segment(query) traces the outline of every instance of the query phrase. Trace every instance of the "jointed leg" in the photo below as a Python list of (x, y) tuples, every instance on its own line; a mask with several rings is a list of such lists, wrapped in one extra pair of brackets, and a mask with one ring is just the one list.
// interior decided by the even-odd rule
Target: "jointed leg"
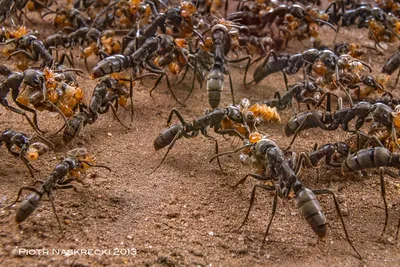
[(50, 200), (52, 207), (53, 210), (55, 215), (60, 229), (61, 235), (60, 240), (64, 235), (64, 233), (62, 228), (61, 223), (58, 216), (56, 212), (56, 210), (53, 197), (51, 193), (52, 192), (47, 192), (47, 194)]
[(231, 151), (222, 152), (222, 153), (215, 155), (209, 160), (209, 164), (210, 163), (216, 158), (219, 158), (220, 156), (232, 154), (236, 153), (252, 145), (253, 144), (247, 144), (249, 145), (245, 145), (235, 149)]
[(244, 183), (247, 179), (249, 177), (251, 177), (261, 181), (267, 181), (271, 180), (271, 178), (266, 176), (255, 173), (248, 173), (240, 179), (240, 180), (232, 187), (235, 188), (239, 185)]
[(170, 124), (172, 119), (173, 114), (175, 114), (178, 118), (181, 123), (185, 126), (189, 125), (189, 122), (188, 124), (180, 113), (176, 108), (173, 108), (171, 111), (169, 116), (167, 120), (167, 128)]
[(172, 141), (169, 145), (167, 150), (162, 160), (156, 167), (153, 171), (154, 172), (159, 168), (166, 158), (169, 152), (172, 148), (174, 145), (177, 139), (178, 140), (181, 136), (182, 138), (182, 133), (180, 130), (174, 137)]
[(381, 195), (383, 200), (385, 211), (385, 221), (383, 230), (381, 234), (381, 238), (384, 234), (387, 226), (389, 214), (388, 211), (388, 207), (386, 197), (386, 190), (384, 182), (384, 178), (385, 170), (382, 166), (380, 169), (379, 167), (380, 179), (380, 183)]
[[(273, 202), (273, 204), (271, 216), (269, 223), (267, 227), (267, 229), (264, 236), (262, 246), (262, 248), (264, 244), (266, 239), (269, 232), (270, 227), (271, 225), (276, 212), (277, 204), (277, 196), (278, 196), (277, 192), (275, 192)], [(267, 188), (265, 189), (270, 190), (272, 189), (268, 189)]]
[(159, 74), (160, 76), (153, 87), (150, 91), (150, 96), (152, 96), (152, 92), (158, 85), (163, 77), (165, 76), (167, 83), (168, 88), (171, 94), (176, 101), (183, 106), (187, 106), (185, 104), (181, 103), (177, 97), (175, 95), (171, 87), (171, 85), (168, 76), (164, 71), (160, 69), (152, 63), (151, 62), (147, 62), (147, 64), (145, 64), (145, 68), (149, 71), (156, 74)]
[(297, 128), (294, 133), (294, 135), (289, 145), (285, 150), (286, 151), (288, 151), (291, 147), (295, 140), (297, 136), (303, 129), (308, 121), (309, 120), (310, 120), (323, 130), (327, 130), (327, 128), (325, 124), (324, 124), (315, 117), (312, 113), (308, 113), (304, 119)]
[[(215, 154), (216, 156), (219, 152), (218, 140), (215, 138), (211, 136), (210, 136), (205, 132), (203, 132), (203, 135), (207, 137), (210, 140), (215, 142)], [(225, 174), (225, 173), (222, 168), (219, 158), (217, 158), (217, 162), (219, 167), (221, 171), (221, 172)]]
[[(239, 230), (243, 227), (247, 220), (254, 202), (255, 198), (256, 189), (259, 188), (270, 191), (274, 191), (276, 190), (275, 187), (273, 187), (265, 185), (255, 185), (253, 188), (251, 195), (250, 204), (250, 205), (244, 220), (238, 229)], [(276, 208), (276, 201), (277, 195), (275, 192), (274, 200), (274, 204), (271, 219), (269, 224), (267, 230), (266, 234), (268, 234), (269, 227), (275, 214)]]
[(11, 207), (18, 202), (19, 198), (21, 195), (23, 190), (27, 190), (32, 192), (36, 192), (39, 196), (42, 196), (42, 192), (40, 192), (36, 189), (31, 187), (21, 187), (19, 191), (16, 199), (11, 205), (7, 206), (7, 208), (10, 208)]
[(235, 105), (235, 100), (234, 96), (233, 83), (232, 79), (231, 74), (232, 73), (228, 72), (229, 81), (230, 85), (230, 89), (232, 98), (232, 104)]
[(118, 116), (116, 111), (113, 105), (109, 103), (108, 104), (109, 106), (113, 112), (114, 115), (120, 124), (127, 129), (131, 129), (131, 128), (127, 126), (122, 122)]
[[(39, 129), (37, 118), (37, 111), (24, 105), (18, 102), (17, 100), (19, 93), (19, 91), (17, 90), (12, 90), (12, 98), (16, 105), (20, 108), (24, 110), (22, 111), (15, 108), (10, 107), (6, 101), (5, 103), (6, 105), (5, 106), (11, 110), (22, 115), (26, 117), (28, 121), (31, 125), (39, 134), (45, 132)], [(30, 118), (27, 115), (24, 111), (30, 112), (31, 113), (33, 114), (33, 124)]]
[(251, 56), (249, 55), (246, 56), (238, 59), (231, 60), (228, 62), (233, 63), (235, 63), (247, 60), (247, 62), (245, 70), (245, 74), (243, 80), (244, 85), (246, 88), (247, 89), (246, 79), (247, 73), (249, 69), (251, 61)]
[(133, 122), (133, 117), (134, 113), (133, 106), (133, 81), (131, 77), (130, 82), (130, 91), (129, 95), (131, 107), (131, 122)]
[(362, 259), (362, 257), (358, 252), (351, 241), (346, 228), (341, 211), (339, 203), (335, 194), (332, 190), (328, 189), (320, 189), (318, 190), (312, 190), (315, 195), (319, 195), (328, 194), (332, 195), (335, 205), (336, 210), (340, 218), (347, 240), (360, 259)]

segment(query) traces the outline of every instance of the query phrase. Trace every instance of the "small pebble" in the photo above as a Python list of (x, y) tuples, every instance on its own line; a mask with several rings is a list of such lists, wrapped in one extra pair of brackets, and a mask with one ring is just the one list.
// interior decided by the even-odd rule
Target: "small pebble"
[(342, 207), (341, 212), (343, 216), (343, 217), (347, 217), (349, 214), (349, 212), (347, 208), (343, 208)]
[(208, 233), (210, 236), (214, 236), (216, 234), (212, 231)]
[(108, 136), (112, 136), (112, 133), (108, 132), (107, 134)]
[(132, 240), (133, 237), (130, 235), (129, 236), (128, 234), (127, 239)]

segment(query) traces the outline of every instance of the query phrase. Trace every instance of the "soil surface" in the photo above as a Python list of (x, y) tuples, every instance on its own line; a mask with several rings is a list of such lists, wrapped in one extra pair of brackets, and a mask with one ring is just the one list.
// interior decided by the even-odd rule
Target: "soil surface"
[[(251, 179), (236, 188), (230, 187), (251, 169), (240, 164), (237, 154), (223, 158), (222, 163), (225, 174), (220, 171), (216, 163), (207, 163), (214, 152), (214, 143), (200, 135), (194, 139), (179, 139), (162, 166), (156, 171), (152, 172), (164, 155), (165, 149), (155, 152), (152, 141), (165, 126), (170, 110), (176, 106), (189, 121), (203, 114), (208, 105), (206, 89), (197, 84), (193, 95), (187, 102), (187, 107), (180, 106), (172, 97), (164, 82), (150, 98), (149, 90), (155, 81), (148, 79), (136, 84), (134, 90), (134, 118), (129, 131), (120, 125), (111, 112), (100, 116), (96, 123), (85, 128), (81, 137), (71, 144), (62, 145), (60, 133), (52, 139), (58, 146), (32, 164), (42, 171), (35, 176), (45, 180), (68, 150), (82, 145), (96, 156), (97, 162), (111, 167), (112, 172), (102, 169), (90, 169), (82, 184), (76, 184), (77, 190), (58, 190), (54, 192), (54, 201), (65, 235), (60, 240), (60, 232), (48, 198), (44, 197), (38, 209), (20, 226), (14, 221), (17, 205), (9, 209), (4, 208), (13, 202), (21, 186), (32, 186), (34, 181), (21, 161), (12, 157), (5, 148), (0, 149), (0, 266), (118, 266), (122, 265), (183, 266), (400, 266), (399, 243), (395, 241), (395, 233), (400, 214), (400, 197), (399, 180), (387, 178), (386, 185), (389, 208), (389, 219), (387, 233), (381, 238), (385, 215), (380, 190), (378, 174), (370, 171), (366, 177), (343, 176), (340, 171), (321, 164), (319, 168), (320, 180), (313, 169), (303, 171), (300, 178), (306, 187), (314, 189), (330, 188), (337, 193), (351, 240), (364, 258), (360, 261), (347, 241), (331, 196), (318, 196), (329, 224), (327, 238), (320, 240), (299, 213), (293, 200), (278, 199), (278, 209), (265, 244), (261, 247), (263, 238), (271, 213), (273, 195), (264, 191), (257, 191), (256, 201), (246, 224), (238, 230), (248, 209), (251, 191), (257, 182)], [(244, 69), (237, 66), (230, 66), (233, 75), (236, 100), (246, 97), (253, 101), (272, 98), (275, 91), (285, 91), (282, 76), (278, 73), (247, 90), (242, 83)], [(329, 132), (310, 130), (300, 134), (293, 147), (296, 152), (311, 151), (315, 142), (322, 144), (344, 140), (349, 135), (341, 130)], [(0, 119), (1, 131), (10, 128), (30, 134), (34, 132), (23, 117), (0, 107)], [(283, 149), (291, 141), (284, 134), (284, 125), (294, 113), (289, 109), (282, 112), (282, 124), (271, 124), (260, 128)], [(51, 134), (61, 127), (63, 122), (59, 115), (47, 112), (39, 112), (39, 125)], [(337, 41), (349, 40), (371, 45), (365, 29), (341, 29)], [(391, 44), (383, 56), (371, 51), (365, 60), (377, 74), (385, 61), (397, 48)], [(86, 250), (93, 249), (108, 250), (102, 255), (55, 255), (52, 250)], [(89, 80), (87, 72), (79, 80), (79, 86), (85, 89), (87, 104), (97, 81)], [(184, 83), (173, 88), (179, 98), (185, 99), (192, 81), (188, 76)], [(215, 135), (220, 142), (220, 151), (231, 150), (238, 142)], [(291, 41), (288, 52), (300, 52), (308, 48), (308, 42)], [(230, 105), (229, 83), (226, 76), (221, 106)], [(50, 22), (34, 26), (43, 37), (53, 31)], [(324, 44), (332, 45), (333, 33), (329, 27), (322, 27)], [(118, 114), (125, 123), (130, 123), (130, 110), (119, 109)], [(302, 80), (302, 72), (289, 78), (291, 83)], [(2, 63), (15, 69), (12, 61), (1, 57)], [(40, 249), (48, 249), (51, 255), (40, 255)], [(83, 61), (78, 61), (78, 67), (85, 69)], [(89, 64), (94, 65), (95, 61), (90, 59)]]

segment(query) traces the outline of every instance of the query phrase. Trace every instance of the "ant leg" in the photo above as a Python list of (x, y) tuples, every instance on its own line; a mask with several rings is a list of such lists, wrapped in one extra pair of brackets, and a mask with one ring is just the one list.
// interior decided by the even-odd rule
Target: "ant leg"
[[(320, 98), (318, 102), (314, 105), (314, 109), (320, 107), (325, 99), (326, 97), (327, 101), (326, 111), (331, 112), (331, 96), (335, 96), (338, 100), (338, 105), (342, 105), (339, 102), (339, 101), (341, 98), (337, 95), (333, 93), (329, 92), (325, 92)], [(341, 106), (337, 108), (340, 109), (341, 109)]]
[(114, 115), (120, 124), (127, 129), (131, 129), (131, 128), (127, 126), (120, 120), (114, 107), (114, 106), (109, 103), (108, 104), (108, 105), (111, 109), (113, 111)]
[[(43, 131), (39, 128), (37, 118), (37, 111), (24, 105), (18, 102), (17, 99), (19, 95), (19, 90), (12, 90), (12, 98), (15, 104), (20, 108), (33, 114), (33, 128), (39, 132), (44, 133), (44, 131)], [(25, 112), (19, 110), (8, 106), (8, 104), (7, 102), (7, 107), (11, 110), (25, 116), (28, 120), (28, 121), (32, 126), (32, 122)]]
[[(214, 138), (213, 137), (208, 135), (209, 134), (204, 134), (208, 139), (214, 141), (215, 143), (215, 154), (216, 156), (219, 152), (218, 140)], [(223, 171), (223, 169), (220, 162), (219, 158), (217, 158), (217, 162), (220, 169), (223, 174), (227, 174)]]
[(393, 91), (398, 83), (400, 76), (400, 69), (399, 69), (395, 84), (394, 85), (392, 89)]
[(58, 216), (56, 212), (55, 204), (54, 203), (54, 199), (51, 193), (51, 191), (48, 191), (47, 194), (50, 200), (52, 207), (53, 211), (55, 215), (60, 229), (61, 235), (60, 240), (64, 235), (64, 233), (62, 228), (61, 223)]
[(82, 58), (83, 56), (84, 60), (84, 61), (88, 74), (92, 74), (91, 73), (88, 66), (87, 61), (87, 56), (83, 48), (81, 47), (83, 46), (79, 46), (79, 50), (81, 53), (80, 58)]
[(36, 189), (31, 187), (21, 187), (18, 193), (16, 200), (10, 205), (5, 208), (10, 208), (18, 202), (23, 190), (26, 190), (37, 193), (40, 196), (42, 196), (42, 192), (40, 192)]
[(177, 80), (175, 81), (173, 85), (178, 85), (183, 82), (184, 78), (185, 78), (187, 73), (189, 69), (189, 65), (186, 65), (185, 68), (185, 70), (180, 80), (177, 82)]
[[(267, 55), (261, 56), (255, 60), (251, 63), (250, 63), (249, 67), (264, 58), (265, 58), (263, 62), (260, 66), (262, 66), (259, 68), (265, 68), (265, 67), (268, 63), (268, 61), (272, 54), (275, 54), (274, 50), (270, 50)], [(245, 86), (246, 86), (254, 82), (254, 79), (249, 83), (246, 82), (247, 78), (247, 72), (245, 72), (244, 81)], [(275, 63), (276, 62), (277, 62), (275, 58), (274, 56)]]
[(183, 126), (186, 126), (190, 124), (189, 122), (188, 124), (180, 113), (176, 108), (173, 108), (171, 111), (169, 116), (167, 120), (167, 128), (170, 124), (172, 119), (173, 114), (175, 114), (178, 118), (180, 122), (181, 122)]
[(337, 24), (337, 31), (335, 32), (335, 36), (333, 40), (333, 46), (336, 42), (336, 40), (339, 32), (342, 25), (342, 21), (340, 20)]
[[(184, 101), (185, 102), (189, 99), (194, 90), (195, 81), (197, 72), (197, 61), (195, 58), (194, 67), (194, 71), (193, 76), (192, 83), (190, 91), (188, 95)], [(189, 68), (190, 67), (186, 66), (186, 69), (182, 79), (181, 80), (178, 84), (183, 81), (184, 78)]]
[(174, 99), (180, 104), (185, 107), (187, 106), (185, 104), (180, 102), (179, 100), (175, 95), (172, 89), (168, 75), (164, 72), (164, 75), (166, 79), (168, 88)]
[[(273, 201), (272, 212), (271, 217), (264, 236), (262, 245), (261, 249), (262, 248), (264, 244), (266, 239), (271, 225), (276, 212), (277, 204), (277, 196), (278, 196), (277, 192), (275, 192)], [(268, 188), (267, 186), (266, 190), (275, 190), (275, 188), (274, 187)]]
[(167, 83), (168, 88), (171, 94), (176, 101), (180, 104), (185, 107), (186, 106), (185, 104), (180, 102), (179, 100), (175, 95), (171, 87), (171, 85), (168, 76), (166, 72), (160, 69), (155, 65), (151, 62), (145, 62), (144, 67), (149, 71), (156, 74), (160, 74), (161, 75), (158, 79), (153, 87), (150, 91), (150, 96), (152, 96), (152, 92), (158, 85), (163, 77), (165, 76)]
[(233, 84), (232, 77), (230, 71), (228, 71), (229, 82), (230, 84), (230, 88), (232, 99), (232, 104), (235, 105), (235, 101), (234, 94)]
[(70, 127), (69, 123), (66, 124), (65, 124), (58, 130), (56, 130), (58, 131), (53, 134), (50, 135), (54, 137), (55, 136), (60, 132), (66, 127)]
[(85, 54), (84, 57), (84, 62), (88, 73), (90, 76), (91, 73), (88, 66), (87, 60), (87, 56)]
[(247, 179), (248, 177), (252, 177), (258, 180), (263, 181), (267, 181), (271, 180), (271, 178), (266, 176), (255, 173), (248, 173), (244, 176), (233, 186), (231, 187), (235, 188), (239, 185), (244, 183)]
[(236, 63), (247, 60), (245, 71), (245, 74), (243, 80), (244, 85), (247, 90), (248, 88), (247, 89), (246, 79), (247, 73), (249, 69), (251, 61), (251, 56), (249, 55), (246, 56), (238, 59), (230, 60), (228, 61), (231, 63)]
[(219, 154), (213, 156), (209, 161), (210, 164), (215, 158), (218, 158), (222, 156), (236, 153), (242, 150), (243, 149), (248, 147), (252, 145), (250, 144), (246, 144), (248, 145), (245, 145), (230, 151), (223, 152)]
[(36, 56), (33, 54), (28, 52), (28, 51), (23, 50), (20, 50), (16, 51), (12, 53), (8, 56), (7, 60), (16, 55), (20, 54), (20, 53), (24, 54), (27, 58), (33, 61), (38, 61), (38, 59), (39, 59), (37, 55)]
[(22, 154), (21, 152), (19, 157), (24, 163), (27, 167), (29, 171), (32, 178), (35, 178), (33, 171), (33, 170), (37, 171), (37, 170), (33, 168), (33, 167), (29, 162)]
[(372, 36), (374, 40), (376, 45), (381, 49), (384, 51), (385, 51), (387, 50), (383, 48), (379, 43), (379, 42), (376, 37), (372, 31), (372, 30), (368, 25), (368, 28), (370, 36)]
[(311, 161), (310, 157), (305, 152), (301, 152), (299, 155), (299, 158), (293, 170), (297, 177), (299, 175), (302, 169), (303, 163), (304, 162), (306, 162), (309, 168), (310, 167), (315, 167)]
[(382, 167), (379, 168), (380, 178), (380, 183), (381, 195), (383, 200), (385, 211), (385, 221), (383, 230), (381, 234), (381, 238), (382, 238), (385, 232), (387, 227), (388, 219), (389, 215), (387, 202), (386, 197), (386, 190), (384, 182), (384, 177), (385, 169)]
[(350, 107), (353, 107), (354, 105), (354, 104), (348, 89), (344, 88), (344, 86), (339, 82), (338, 81), (339, 86), (344, 92), (348, 98), (349, 99)]
[[(271, 187), (266, 185), (255, 185), (252, 190), (250, 202), (250, 205), (244, 220), (238, 229), (239, 230), (243, 227), (247, 220), (254, 202), (255, 198), (256, 189), (259, 188), (264, 189), (270, 191), (274, 191), (276, 190), (275, 187)], [(276, 205), (275, 206), (273, 209), (273, 213), (270, 222), (271, 223), (274, 216), (275, 215)], [(275, 199), (277, 196), (277, 194), (275, 194)], [(268, 229), (266, 230), (269, 230), (269, 226)], [(274, 201), (275, 203), (275, 200)], [(267, 232), (268, 234), (268, 231)]]
[(345, 231), (346, 238), (349, 243), (360, 259), (362, 259), (362, 257), (356, 249), (351, 241), (346, 228), (342, 213), (341, 212), (340, 205), (338, 201), (335, 193), (330, 189), (320, 189), (318, 190), (312, 190), (312, 192), (316, 195), (320, 195), (327, 194), (332, 195), (335, 205), (336, 210), (340, 218), (343, 227), (344, 233)]
[[(2, 100), (0, 100), (0, 104), (7, 108), (8, 109), (14, 112), (23, 116), (27, 119), (28, 122), (35, 131), (40, 135), (45, 131), (41, 131), (37, 126), (37, 120), (36, 123), (32, 121), (29, 117), (25, 112), (11, 106), (9, 106), (8, 101), (5, 99)], [(29, 108), (28, 108), (29, 110), (33, 110)], [(35, 114), (35, 112), (33, 109), (34, 112)]]
[(216, 133), (223, 135), (227, 134), (234, 133), (243, 141), (245, 139), (244, 136), (235, 129), (226, 129), (224, 130), (215, 130), (215, 134)]
[(164, 75), (160, 75), (156, 81), (154, 85), (151, 89), (149, 93), (152, 98), (153, 98), (152, 93), (153, 90), (157, 87), (161, 80), (163, 76)]
[[(84, 163), (89, 166), (93, 168), (102, 168), (106, 169), (110, 172), (112, 172), (112, 169), (105, 165), (93, 164), (90, 162), (86, 161), (82, 161), (82, 163)], [(75, 178), (76, 181), (82, 184), (84, 184), (82, 180), (78, 179)], [(86, 173), (85, 174), (86, 176)]]
[(110, 56), (110, 55), (103, 50), (99, 50), (99, 55), (102, 61), (105, 57), (106, 58)]
[(134, 111), (133, 108), (133, 81), (131, 76), (130, 81), (130, 91), (129, 95), (131, 107), (131, 122), (133, 122)]
[(48, 100), (46, 100), (46, 104), (47, 102), (54, 110), (55, 108), (55, 111), (59, 113), (63, 119), (66, 126), (68, 123), (68, 121), (65, 115), (55, 104)]
[(320, 128), (324, 130), (328, 130), (328, 129), (325, 124), (324, 124), (315, 117), (314, 114), (310, 113), (307, 113), (306, 117), (304, 119), (297, 128), (294, 133), (294, 135), (289, 145), (284, 151), (288, 151), (291, 147), (295, 140), (298, 134), (300, 133), (307, 123), (307, 119), (311, 119), (313, 123), (314, 123)]
[[(357, 146), (358, 150), (360, 150), (369, 146), (372, 142), (372, 141), (376, 142), (372, 145), (375, 147), (375, 146), (384, 147), (380, 140), (375, 136), (371, 135), (368, 135), (359, 130), (356, 132), (357, 138)], [(367, 138), (367, 141), (362, 145), (361, 139), (362, 137), (365, 138)]]
[(174, 145), (176, 141), (177, 140), (182, 137), (182, 131), (179, 131), (174, 137), (169, 146), (168, 147), (168, 148), (162, 160), (156, 167), (152, 172), (154, 172), (159, 168), (166, 158), (169, 152), (172, 148)]
[(334, 23), (337, 23), (337, 10), (336, 3), (332, 2), (325, 10), (324, 13), (326, 14), (333, 6), (333, 17)]
[[(279, 70), (282, 72), (286, 88), (286, 91), (289, 91), (288, 83), (288, 79), (286, 73), (281, 69)], [(272, 50), (269, 52), (272, 53), (275, 62), (278, 62), (278, 58), (276, 53)]]
[(318, 23), (326, 25), (328, 26), (335, 31), (336, 34), (337, 30), (337, 29), (334, 25), (327, 21), (319, 19), (315, 19), (315, 21), (320, 22)]
[(56, 190), (57, 189), (71, 189), (71, 188), (76, 192), (78, 192), (78, 188), (77, 190), (76, 186), (72, 185), (56, 185), (54, 189)]
[[(75, 68), (72, 58), (67, 54), (64, 52), (61, 56), (61, 58), (59, 62), (59, 64), (63, 64), (66, 57), (66, 60), (67, 58), (69, 64), (74, 68)], [(71, 55), (72, 57), (72, 54)]]

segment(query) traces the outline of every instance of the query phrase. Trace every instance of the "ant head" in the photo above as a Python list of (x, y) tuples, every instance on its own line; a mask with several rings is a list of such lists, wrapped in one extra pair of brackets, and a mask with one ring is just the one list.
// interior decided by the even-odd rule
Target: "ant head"
[(301, 181), (297, 180), (296, 181), (293, 186), (294, 193), (297, 194), (297, 192), (301, 190), (302, 188), (303, 190), (303, 187)]
[(344, 142), (338, 142), (336, 145), (337, 152), (342, 155), (346, 155), (349, 154), (350, 150), (350, 148), (348, 144)]
[(18, 40), (18, 43), (20, 47), (28, 47), (31, 43), (33, 41), (38, 39), (34, 36), (35, 35), (29, 34), (27, 35), (26, 35), (22, 37)]
[(318, 91), (319, 87), (318, 86), (315, 82), (311, 81), (305, 81), (305, 88), (309, 91)]
[(213, 33), (217, 31), (222, 31), (225, 33), (223, 34), (228, 34), (229, 32), (228, 28), (222, 24), (218, 24), (220, 23), (216, 24), (211, 28), (211, 32)]
[(240, 110), (237, 106), (230, 106), (226, 109), (228, 110), (228, 115), (229, 119), (230, 119), (235, 122), (242, 122), (243, 118), (242, 114)]
[(377, 86), (377, 82), (372, 76), (368, 75), (364, 75), (363, 77), (362, 75), (362, 82), (366, 85), (374, 88), (375, 87)]
[(305, 17), (306, 16), (306, 12), (305, 11), (300, 5), (295, 4), (290, 7), (290, 14), (291, 14), (295, 17), (301, 19)]
[(159, 41), (161, 47), (164, 48), (168, 49), (169, 48), (173, 48), (175, 45), (174, 39), (171, 35), (165, 34), (161, 34), (157, 36), (157, 38)]
[(329, 50), (325, 50), (321, 53), (320, 57), (321, 61), (329, 68), (331, 69), (335, 69), (336, 66), (338, 61), (338, 57), (331, 51)]
[(182, 18), (179, 11), (177, 9), (173, 8), (172, 8), (168, 10), (167, 10), (165, 14), (165, 25), (171, 27), (175, 26), (179, 26), (181, 24), (182, 20)]
[(391, 127), (394, 118), (397, 114), (394, 112), (386, 105), (378, 103), (377, 105), (376, 103), (376, 108), (373, 113), (373, 118), (375, 122), (378, 122), (388, 127)]
[(386, 13), (381, 9), (377, 7), (376, 7), (372, 9), (371, 8), (371, 13), (378, 21), (383, 22), (385, 21), (386, 17)]
[(253, 154), (259, 157), (264, 156), (266, 153), (267, 149), (268, 149), (272, 147), (277, 147), (276, 143), (270, 139), (266, 138), (262, 138), (264, 139), (259, 140), (252, 149)]

